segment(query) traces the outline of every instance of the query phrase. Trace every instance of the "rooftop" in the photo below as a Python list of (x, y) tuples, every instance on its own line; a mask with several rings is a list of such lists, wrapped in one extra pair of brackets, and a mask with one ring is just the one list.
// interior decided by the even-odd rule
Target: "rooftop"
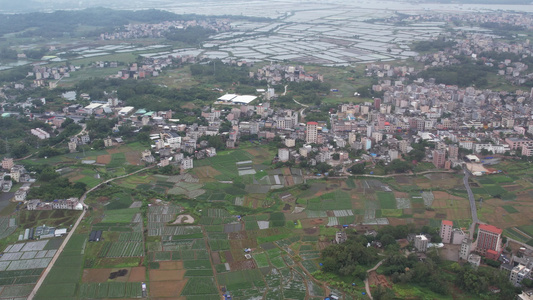
[(498, 234), (502, 234), (503, 230), (492, 225), (482, 224), (480, 226), (479, 224), (479, 229), (482, 230), (493, 233)]
[(449, 226), (453, 226), (453, 222), (448, 220), (442, 220), (442, 224), (445, 225)]

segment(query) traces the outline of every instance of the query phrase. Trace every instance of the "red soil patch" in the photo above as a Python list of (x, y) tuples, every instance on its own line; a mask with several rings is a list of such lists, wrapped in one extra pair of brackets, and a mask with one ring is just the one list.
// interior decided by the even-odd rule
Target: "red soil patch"
[(96, 162), (100, 164), (109, 164), (111, 161), (111, 155), (99, 155), (101, 156), (97, 156)]
[(183, 269), (183, 262), (181, 261), (162, 261), (164, 262), (159, 262), (159, 270), (179, 270)]
[(153, 298), (160, 297), (173, 297), (177, 298), (187, 283), (187, 279), (179, 281), (168, 281), (150, 282), (149, 292), (150, 294), (150, 298), (155, 299)]
[(391, 288), (392, 288), (392, 285), (387, 281), (386, 277), (382, 275), (378, 275), (374, 270), (372, 273), (371, 271), (368, 275), (369, 284), (372, 286), (373, 285), (375, 286), (380, 285), (384, 287)]
[(82, 278), (82, 282), (86, 282), (97, 283), (106, 282), (108, 279), (109, 275), (112, 271), (114, 269), (84, 269), (83, 272)]
[(131, 282), (142, 282), (146, 280), (146, 275), (145, 277), (146, 272), (146, 268), (144, 267), (133, 267), (130, 272), (130, 275), (128, 281)]
[(156, 281), (163, 281), (174, 280), (178, 281), (179, 280), (183, 280), (186, 270), (150, 270), (149, 273), (149, 277), (151, 282)]

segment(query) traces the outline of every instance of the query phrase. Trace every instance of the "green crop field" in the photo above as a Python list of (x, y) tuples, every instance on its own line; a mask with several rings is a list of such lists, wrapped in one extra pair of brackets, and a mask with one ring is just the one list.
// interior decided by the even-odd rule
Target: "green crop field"
[(387, 192), (376, 192), (376, 195), (379, 201), (380, 205), (382, 209), (396, 209), (396, 201), (393, 193)]
[(186, 260), (188, 261), (184, 261), (184, 268), (189, 270), (190, 269), (211, 269), (211, 264), (209, 260)]
[(75, 298), (77, 287), (82, 270), (83, 257), (82, 250), (88, 237), (84, 234), (74, 234), (59, 257), (58, 260), (46, 278), (43, 284), (36, 294), (35, 299), (58, 299), (62, 297), (67, 298)]
[(188, 296), (193, 295), (214, 294), (218, 293), (216, 286), (215, 288), (214, 277), (190, 277), (185, 287), (182, 292), (182, 295)]
[(106, 210), (103, 222), (112, 223), (127, 223), (131, 222), (134, 215), (139, 212), (139, 208), (127, 208), (125, 209)]
[(217, 275), (217, 280), (220, 285), (233, 286), (248, 283), (252, 283), (258, 281), (262, 281), (263, 277), (258, 269), (253, 269), (251, 270), (247, 270), (231, 272)]
[(254, 254), (253, 257), (256, 262), (258, 268), (268, 267), (269, 265), (268, 259), (266, 254), (264, 253), (257, 253), (259, 254)]
[(142, 290), (140, 282), (106, 282), (102, 283), (84, 283), (80, 285), (78, 294), (80, 299), (110, 298), (138, 298), (142, 297)]
[(334, 192), (328, 193), (316, 198), (309, 199), (307, 209), (315, 211), (334, 210), (352, 209), (352, 203), (350, 195), (343, 191), (337, 190)]

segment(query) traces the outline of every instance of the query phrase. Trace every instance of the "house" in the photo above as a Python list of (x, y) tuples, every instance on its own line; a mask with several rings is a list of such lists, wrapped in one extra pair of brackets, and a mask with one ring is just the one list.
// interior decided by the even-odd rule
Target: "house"
[(531, 270), (525, 266), (521, 264), (519, 264), (511, 270), (509, 278), (510, 282), (515, 286), (520, 286), (523, 279), (527, 278), (531, 278), (530, 277)]
[(181, 162), (181, 167), (183, 170), (192, 169), (193, 167), (193, 159), (191, 158), (184, 158)]
[(441, 224), (440, 235), (442, 242), (446, 244), (451, 242), (452, 235), (453, 223), (452, 221), (444, 220), (442, 220)]
[(4, 157), (2, 161), (2, 168), (6, 170), (11, 170), (11, 169), (14, 165), (13, 158), (10, 158)]
[(339, 244), (343, 243), (347, 241), (347, 236), (346, 232), (342, 231), (338, 232), (337, 232), (335, 236), (335, 243)]
[(478, 267), (479, 267), (481, 260), (481, 256), (480, 256), (476, 254), (470, 254), (468, 257), (467, 261), (472, 265), (477, 268)]
[(15, 201), (22, 201), (26, 200), (27, 195), (27, 191), (24, 189), (20, 189), (15, 192)]
[(428, 240), (426, 236), (422, 235), (418, 235), (415, 237), (414, 244), (416, 249), (420, 252), (426, 252), (428, 247)]

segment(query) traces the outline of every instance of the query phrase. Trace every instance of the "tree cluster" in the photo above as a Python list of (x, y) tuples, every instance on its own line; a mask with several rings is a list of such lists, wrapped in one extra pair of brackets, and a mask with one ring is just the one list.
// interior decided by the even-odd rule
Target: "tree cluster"
[(376, 249), (372, 247), (366, 247), (368, 240), (362, 236), (351, 236), (345, 243), (329, 245), (321, 251), (321, 258), (323, 265), (323, 271), (333, 273), (342, 276), (353, 276), (358, 277), (363, 281), (366, 277), (366, 270), (369, 268), (379, 260)]

